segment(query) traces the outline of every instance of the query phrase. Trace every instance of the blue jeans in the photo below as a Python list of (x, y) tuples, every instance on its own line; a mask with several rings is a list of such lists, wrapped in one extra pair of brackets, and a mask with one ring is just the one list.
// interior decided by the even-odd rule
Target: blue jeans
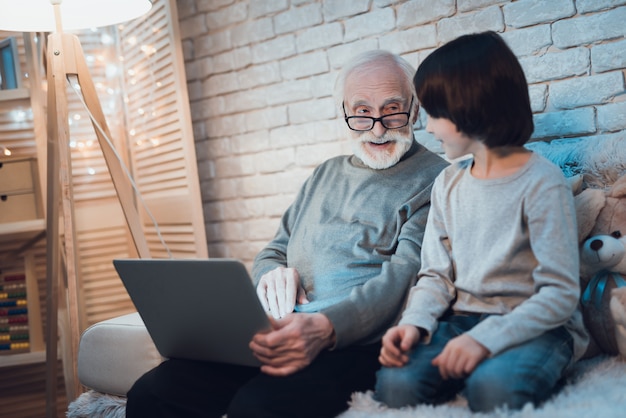
[(409, 362), (401, 368), (381, 368), (377, 373), (377, 380), (374, 398), (393, 408), (423, 404), (438, 404), (453, 399), (460, 391), (465, 396), (472, 412), (489, 412), (498, 407), (507, 406), (509, 410), (520, 409), (528, 402), (538, 404), (549, 398), (558, 388), (563, 372), (570, 362), (573, 355), (573, 339), (565, 327), (558, 327), (522, 344), (510, 348), (496, 355), (483, 360), (467, 378), (444, 380), (439, 373), (439, 369), (431, 364), (431, 360), (441, 352), (448, 341), (470, 329), (487, 316), (481, 315), (451, 315), (441, 321), (429, 344), (418, 344), (409, 355)]

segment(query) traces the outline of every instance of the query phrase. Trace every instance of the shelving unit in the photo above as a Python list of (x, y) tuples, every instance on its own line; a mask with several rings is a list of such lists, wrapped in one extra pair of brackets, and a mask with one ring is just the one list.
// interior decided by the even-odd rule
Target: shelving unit
[(0, 255), (0, 367), (37, 363), (45, 361), (45, 346), (43, 335), (41, 309), (34, 254), (30, 249), (45, 233), (45, 227), (40, 188), (38, 184), (37, 163), (36, 158), (1, 158), (0, 163), (0, 247), (2, 251)]

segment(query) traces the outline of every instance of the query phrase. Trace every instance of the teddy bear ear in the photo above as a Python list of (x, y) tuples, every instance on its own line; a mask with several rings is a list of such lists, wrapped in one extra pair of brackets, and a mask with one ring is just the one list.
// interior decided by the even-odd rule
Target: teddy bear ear
[(599, 189), (586, 189), (574, 197), (578, 228), (578, 243), (582, 242), (590, 233), (594, 226), (597, 218), (600, 212), (605, 205), (606, 201), (606, 196), (604, 191)]
[(616, 180), (616, 181), (611, 187), (609, 192), (609, 196), (617, 198), (624, 197), (626, 197), (626, 173)]
[(579, 174), (569, 177), (566, 178), (566, 179), (574, 195), (576, 195), (580, 193), (582, 189), (583, 180), (583, 176)]

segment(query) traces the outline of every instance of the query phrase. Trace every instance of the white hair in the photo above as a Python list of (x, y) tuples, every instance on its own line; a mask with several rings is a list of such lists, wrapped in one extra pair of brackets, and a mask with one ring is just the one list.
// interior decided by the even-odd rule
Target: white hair
[(403, 58), (386, 50), (370, 50), (359, 54), (348, 61), (343, 67), (337, 77), (334, 90), (334, 96), (337, 106), (341, 111), (345, 96), (345, 86), (347, 78), (354, 72), (369, 68), (370, 66), (383, 64), (396, 66), (404, 77), (403, 83), (406, 85), (407, 90), (411, 92), (412, 97), (416, 97), (415, 87), (412, 81), (416, 71), (414, 67)]

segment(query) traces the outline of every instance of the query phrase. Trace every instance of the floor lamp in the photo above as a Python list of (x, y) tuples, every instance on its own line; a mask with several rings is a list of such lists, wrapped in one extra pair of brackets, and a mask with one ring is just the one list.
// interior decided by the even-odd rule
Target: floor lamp
[(57, 344), (58, 336), (59, 285), (63, 272), (67, 280), (67, 304), (70, 340), (62, 344), (62, 358), (64, 366), (68, 400), (74, 399), (82, 390), (77, 377), (76, 360), (80, 331), (78, 323), (78, 286), (71, 165), (70, 154), (67, 91), (67, 76), (76, 76), (84, 102), (89, 113), (138, 254), (142, 258), (149, 258), (150, 254), (137, 209), (134, 205), (134, 194), (123, 167), (109, 141), (110, 135), (104, 115), (77, 36), (62, 31), (113, 25), (139, 17), (147, 12), (152, 6), (151, 0), (0, 0), (0, 29), (23, 32), (53, 32), (48, 36), (46, 64), (48, 92), (47, 103), (47, 181), (46, 216), (47, 262), (46, 389), (46, 417), (56, 417)]

